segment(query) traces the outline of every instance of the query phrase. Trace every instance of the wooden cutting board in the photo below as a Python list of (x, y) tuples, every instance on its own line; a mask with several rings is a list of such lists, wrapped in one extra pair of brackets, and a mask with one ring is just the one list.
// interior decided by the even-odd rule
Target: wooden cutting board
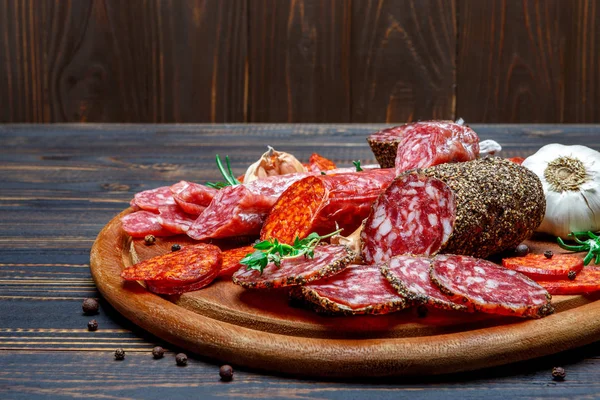
[[(261, 291), (245, 290), (227, 281), (217, 281), (202, 290), (177, 296), (160, 296), (150, 293), (140, 283), (123, 281), (119, 275), (123, 268), (132, 265), (132, 248), (138, 258), (145, 259), (168, 250), (172, 243), (182, 243), (188, 240), (182, 237), (159, 239), (154, 246), (146, 246), (139, 241), (134, 241), (122, 231), (120, 219), (128, 210), (116, 217), (100, 232), (92, 248), (90, 265), (93, 278), (102, 295), (123, 315), (144, 329), (165, 340), (190, 351), (228, 363), (274, 372), (317, 377), (347, 377), (425, 375), (458, 372), (500, 365), (547, 355), (594, 342), (600, 334), (600, 295), (580, 296), (556, 296), (553, 300), (557, 313), (542, 319), (532, 320), (431, 310), (426, 317), (419, 317), (414, 309), (378, 316), (326, 317), (290, 305), (285, 291)], [(538, 253), (547, 250), (562, 252), (555, 244), (541, 241), (528, 241), (529, 246)]]

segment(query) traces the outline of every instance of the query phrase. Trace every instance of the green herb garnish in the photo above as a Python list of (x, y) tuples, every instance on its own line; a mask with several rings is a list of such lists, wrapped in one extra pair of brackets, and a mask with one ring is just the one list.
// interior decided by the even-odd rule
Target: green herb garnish
[(281, 243), (276, 239), (266, 240), (258, 243), (253, 246), (257, 251), (248, 254), (239, 262), (247, 266), (247, 270), (257, 270), (261, 274), (266, 266), (271, 262), (280, 267), (282, 260), (296, 258), (302, 256), (310, 258), (314, 258), (314, 250), (319, 243), (323, 240), (341, 232), (340, 229), (326, 235), (321, 236), (314, 232), (302, 239), (297, 236), (292, 245)]
[(221, 189), (227, 186), (233, 186), (241, 183), (234, 175), (231, 168), (229, 157), (225, 156), (226, 163), (227, 167), (227, 171), (224, 167), (220, 158), (217, 153), (216, 160), (217, 166), (221, 174), (225, 180), (225, 182), (207, 182), (205, 185), (217, 189)]
[[(600, 236), (597, 235), (590, 231), (585, 231), (583, 232), (571, 232), (568, 236), (572, 237), (573, 239), (578, 245), (568, 245), (558, 236), (557, 241), (560, 247), (566, 250), (577, 252), (584, 251), (588, 251), (588, 253), (584, 259), (584, 265), (588, 265), (591, 260), (595, 258), (595, 264), (600, 264)], [(580, 238), (585, 238), (588, 240), (581, 240)]]
[(352, 161), (352, 163), (356, 168), (356, 172), (361, 172), (364, 170), (361, 167), (361, 161), (359, 160), (357, 161)]

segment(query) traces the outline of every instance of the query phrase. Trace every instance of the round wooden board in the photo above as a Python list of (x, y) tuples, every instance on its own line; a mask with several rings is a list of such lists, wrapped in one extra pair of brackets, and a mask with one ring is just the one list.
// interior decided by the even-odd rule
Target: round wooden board
[[(177, 296), (160, 296), (150, 293), (139, 283), (122, 281), (120, 271), (131, 264), (132, 246), (138, 256), (144, 259), (163, 251), (180, 238), (160, 240), (156, 246), (145, 246), (139, 241), (132, 241), (121, 229), (120, 218), (127, 210), (108, 223), (97, 237), (91, 252), (91, 273), (100, 292), (120, 313), (142, 328), (167, 341), (193, 352), (234, 364), (269, 371), (315, 377), (347, 377), (425, 375), (459, 372), (500, 365), (546, 355), (595, 342), (600, 332), (600, 296), (557, 296), (552, 300), (558, 312), (543, 319), (529, 320), (447, 312), (431, 312), (424, 318), (419, 318), (413, 309), (382, 316), (329, 317), (289, 306), (286, 293), (279, 291), (268, 292), (245, 290), (227, 281), (218, 281), (201, 290)], [(530, 242), (531, 247), (555, 248), (549, 243)]]

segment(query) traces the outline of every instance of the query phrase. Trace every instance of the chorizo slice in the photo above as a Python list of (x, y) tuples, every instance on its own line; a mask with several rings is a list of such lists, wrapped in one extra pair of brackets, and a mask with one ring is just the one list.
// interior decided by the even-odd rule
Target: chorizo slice
[(531, 253), (521, 257), (514, 257), (502, 259), (502, 265), (507, 268), (517, 271), (529, 277), (534, 280), (568, 279), (569, 273), (579, 273), (584, 267), (583, 260), (579, 257), (573, 255), (563, 254), (555, 254), (549, 258), (542, 254), (535, 254)]
[(309, 162), (307, 168), (309, 171), (316, 172), (332, 170), (337, 168), (336, 164), (332, 161), (322, 156), (317, 153), (312, 153), (309, 158)]
[(240, 264), (240, 262), (243, 258), (249, 254), (253, 253), (256, 249), (251, 245), (241, 247), (229, 249), (222, 252), (222, 265), (221, 270), (219, 273), (219, 277), (226, 278), (230, 278), (235, 272), (241, 268), (245, 268), (245, 265)]
[(568, 279), (564, 280), (538, 280), (537, 282), (543, 287), (552, 295), (578, 295), (600, 291), (600, 267), (596, 266), (586, 266), (579, 272), (573, 280)]

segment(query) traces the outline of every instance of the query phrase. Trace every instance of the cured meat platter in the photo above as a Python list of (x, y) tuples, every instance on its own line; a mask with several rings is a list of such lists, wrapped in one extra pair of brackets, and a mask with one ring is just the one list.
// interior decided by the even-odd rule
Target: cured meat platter
[[(171, 296), (152, 294), (139, 282), (125, 282), (120, 276), (121, 271), (136, 261), (167, 252), (173, 243), (185, 243), (187, 239), (182, 235), (158, 239), (154, 246), (145, 246), (142, 239), (133, 239), (121, 229), (121, 217), (133, 211), (128, 209), (110, 221), (98, 235), (91, 252), (91, 273), (100, 292), (121, 314), (144, 329), (169, 342), (203, 356), (242, 366), (279, 373), (321, 377), (393, 376), (443, 374), (490, 367), (538, 357), (592, 343), (600, 334), (600, 295), (554, 296), (552, 300), (556, 313), (539, 320), (432, 310), (424, 317), (419, 315), (414, 308), (379, 316), (323, 316), (291, 305), (285, 291), (260, 291), (246, 290), (226, 280), (218, 280), (202, 290)], [(559, 247), (543, 238), (526, 241), (533, 251), (553, 250), (557, 253), (563, 252)]]

